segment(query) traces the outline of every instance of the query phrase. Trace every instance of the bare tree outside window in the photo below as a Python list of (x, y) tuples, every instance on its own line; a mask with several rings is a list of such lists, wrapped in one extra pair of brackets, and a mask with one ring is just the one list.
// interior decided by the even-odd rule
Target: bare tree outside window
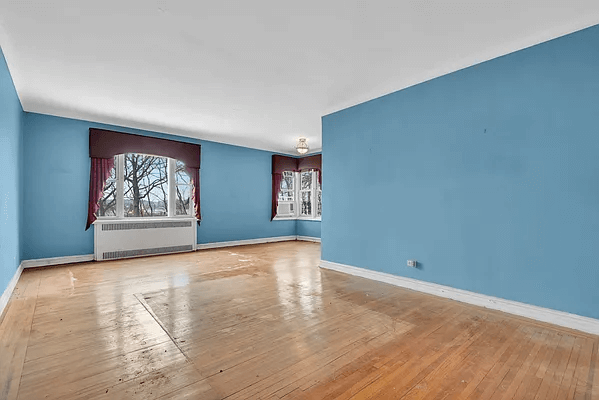
[(125, 154), (124, 171), (124, 217), (137, 217), (168, 216), (168, 191), (167, 158), (133, 153)]
[[(316, 213), (317, 217), (321, 217), (322, 215), (322, 190), (321, 183), (319, 179), (318, 175), (316, 176), (317, 188), (317, 208)], [(318, 174), (318, 172), (315, 173)]]
[(301, 183), (300, 188), (300, 216), (312, 216), (312, 193), (313, 173), (310, 171), (306, 172), (300, 172), (300, 179)]
[[(108, 178), (104, 187), (103, 196), (99, 203), (99, 208), (97, 216), (102, 217), (113, 217), (117, 215), (116, 196), (116, 179), (115, 168), (112, 168), (110, 177)], [(116, 156), (115, 158), (115, 167), (116, 165)]]
[(115, 156), (115, 165), (105, 185), (103, 196), (99, 203), (98, 217), (142, 217), (169, 216), (169, 167), (174, 172), (171, 181), (174, 199), (174, 215), (179, 216), (193, 215), (193, 203), (192, 199), (193, 187), (190, 175), (186, 171), (185, 164), (181, 161), (158, 156), (132, 153)]
[(284, 171), (282, 175), (282, 178), (280, 186), (279, 199), (280, 202), (290, 202), (294, 201), (294, 172)]

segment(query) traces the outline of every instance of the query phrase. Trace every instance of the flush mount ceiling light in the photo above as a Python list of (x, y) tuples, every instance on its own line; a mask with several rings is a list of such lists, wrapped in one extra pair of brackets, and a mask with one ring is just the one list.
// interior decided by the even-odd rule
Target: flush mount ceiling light
[(306, 141), (308, 139), (304, 138), (299, 138), (297, 145), (295, 147), (298, 153), (300, 154), (304, 154), (308, 152), (309, 148), (309, 147)]

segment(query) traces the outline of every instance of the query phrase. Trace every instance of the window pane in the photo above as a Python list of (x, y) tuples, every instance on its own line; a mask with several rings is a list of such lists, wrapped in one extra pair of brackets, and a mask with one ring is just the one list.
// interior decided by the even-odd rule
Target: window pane
[(321, 216), (322, 214), (322, 192), (319, 190), (317, 193), (317, 216)]
[(310, 190), (312, 187), (312, 172), (302, 172), (301, 175), (301, 185), (300, 189), (303, 190)]
[(104, 187), (103, 196), (99, 203), (99, 208), (96, 217), (116, 216), (116, 172), (117, 158), (115, 155), (114, 160), (114, 167), (111, 169), (109, 178), (108, 178)]
[[(103, 196), (99, 203), (99, 209), (97, 215), (99, 217), (116, 216), (116, 182), (113, 180), (108, 180), (104, 188)], [(113, 171), (112, 175), (114, 175), (114, 167)]]
[(301, 215), (306, 216), (307, 216), (311, 215), (312, 211), (311, 194), (313, 194), (309, 191), (305, 191), (307, 192), (301, 192), (301, 203), (300, 207)]
[(279, 201), (293, 201), (294, 199), (294, 192), (290, 191), (280, 191), (279, 194)]
[(281, 190), (284, 191), (288, 190), (291, 191), (293, 190), (294, 175), (293, 172), (289, 172), (285, 171), (284, 173), (283, 171), (283, 178), (281, 182)]
[(185, 164), (182, 162), (178, 160), (176, 160), (176, 171), (175, 175), (176, 179), (176, 184), (191, 184), (191, 179), (185, 168)]
[(318, 174), (320, 173), (316, 172), (317, 175), (317, 190), (321, 191), (322, 190), (321, 185), (321, 183), (319, 179), (318, 178), (319, 178)]
[(168, 192), (167, 169), (167, 158), (161, 157), (130, 153), (125, 155), (124, 182), (124, 212), (126, 217), (140, 217), (163, 216), (168, 215)]
[(191, 191), (192, 193), (191, 185), (177, 185), (176, 188), (177, 192), (176, 193), (176, 215), (191, 215)]

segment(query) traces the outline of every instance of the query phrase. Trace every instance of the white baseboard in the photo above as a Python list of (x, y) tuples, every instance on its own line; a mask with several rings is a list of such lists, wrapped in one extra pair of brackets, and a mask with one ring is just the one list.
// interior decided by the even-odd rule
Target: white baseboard
[(93, 253), (88, 255), (84, 255), (68, 256), (48, 258), (41, 259), (25, 260), (22, 261), (23, 268), (28, 268), (46, 266), (75, 263), (94, 261), (94, 257)]
[(7, 287), (0, 298), (0, 321), (2, 320), (2, 316), (16, 286), (24, 268), (22, 262), (15, 272)]
[(438, 296), (509, 313), (589, 333), (599, 335), (599, 320), (569, 313), (490, 296), (418, 280), (347, 265), (321, 260), (320, 267), (398, 286)]
[(274, 242), (287, 241), (291, 241), (296, 240), (296, 235), (286, 236), (263, 238), (242, 240), (221, 242), (216, 242), (196, 245), (196, 250), (210, 249), (215, 248), (228, 247), (245, 245), (260, 244)]
[(297, 238), (297, 240), (304, 241), (318, 242), (319, 243), (321, 242), (321, 238), (316, 237), (304, 236), (298, 235)]

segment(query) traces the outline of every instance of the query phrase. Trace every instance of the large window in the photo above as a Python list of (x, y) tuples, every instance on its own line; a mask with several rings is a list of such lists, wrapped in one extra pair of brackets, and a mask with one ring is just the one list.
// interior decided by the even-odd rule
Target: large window
[(183, 163), (177, 160), (164, 157), (133, 153), (115, 156), (114, 167), (109, 178), (105, 184), (103, 196), (99, 203), (98, 217), (114, 217), (118, 218), (139, 217), (193, 216), (193, 209), (191, 197), (192, 189), (191, 181)]
[[(277, 211), (277, 218), (319, 219), (322, 213), (321, 196), (321, 186), (318, 180), (318, 171), (284, 172), (278, 196), (279, 204)], [(298, 182), (297, 186), (294, 182)]]
[(124, 217), (143, 217), (164, 216), (168, 216), (168, 187), (167, 158), (133, 153), (124, 154)]

